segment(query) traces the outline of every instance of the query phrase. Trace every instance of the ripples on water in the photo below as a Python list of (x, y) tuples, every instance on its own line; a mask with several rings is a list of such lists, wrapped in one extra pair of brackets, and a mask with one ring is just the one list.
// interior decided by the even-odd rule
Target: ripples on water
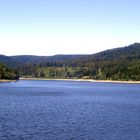
[(136, 84), (124, 84), (102, 83), (79, 82), (61, 81), (28, 81), (22, 80), (17, 82), (11, 83), (0, 83), (0, 140), (73, 140), (71, 139), (78, 140), (139, 140), (140, 138), (140, 85)]

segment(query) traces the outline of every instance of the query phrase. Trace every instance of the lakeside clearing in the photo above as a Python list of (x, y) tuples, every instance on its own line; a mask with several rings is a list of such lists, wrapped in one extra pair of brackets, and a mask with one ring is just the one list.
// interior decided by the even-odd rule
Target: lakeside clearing
[(101, 80), (87, 79), (58, 79), (44, 78), (19, 78), (19, 80), (52, 80), (65, 81), (76, 81), (87, 82), (91, 82), (104, 83), (121, 83), (134, 84), (140, 84), (140, 81), (122, 81), (108, 80)]

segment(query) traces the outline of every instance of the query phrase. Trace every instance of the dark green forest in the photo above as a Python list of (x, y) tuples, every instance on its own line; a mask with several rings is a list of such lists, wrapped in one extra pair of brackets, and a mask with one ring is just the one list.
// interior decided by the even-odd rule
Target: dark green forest
[(20, 79), (19, 78), (19, 76), (17, 71), (12, 69), (10, 69), (6, 67), (2, 64), (0, 64), (0, 79), (14, 80)]
[(32, 56), (28, 55), (18, 56), (13, 56), (9, 57), (1, 55), (0, 58), (0, 62), (6, 65), (10, 68), (15, 69), (18, 71), (20, 77), (37, 78), (73, 78), (78, 79), (76, 78), (86, 79), (107, 80), (129, 80), (140, 81), (140, 43), (136, 43), (125, 47), (108, 50), (98, 53), (90, 55), (66, 55), (44, 56)]

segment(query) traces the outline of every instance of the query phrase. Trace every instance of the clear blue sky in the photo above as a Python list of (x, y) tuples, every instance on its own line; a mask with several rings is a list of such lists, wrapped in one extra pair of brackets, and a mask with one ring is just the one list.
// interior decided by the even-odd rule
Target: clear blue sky
[(132, 1), (124, 0), (61, 0), (1, 0), (0, 3), (0, 53), (7, 55), (31, 54), (40, 55), (67, 54), (90, 54), (101, 51), (107, 49), (116, 47), (120, 47), (131, 44), (135, 42), (140, 42), (140, 0), (130, 0)]

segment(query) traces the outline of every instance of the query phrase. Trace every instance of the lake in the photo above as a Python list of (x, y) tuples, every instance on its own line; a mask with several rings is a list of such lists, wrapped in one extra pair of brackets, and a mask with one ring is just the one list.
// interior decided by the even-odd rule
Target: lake
[(0, 83), (0, 140), (140, 140), (140, 84), (131, 84), (99, 83), (89, 82), (67, 81), (51, 81), (47, 80), (42, 81), (26, 80), (20, 80), (16, 82), (6, 83)]

